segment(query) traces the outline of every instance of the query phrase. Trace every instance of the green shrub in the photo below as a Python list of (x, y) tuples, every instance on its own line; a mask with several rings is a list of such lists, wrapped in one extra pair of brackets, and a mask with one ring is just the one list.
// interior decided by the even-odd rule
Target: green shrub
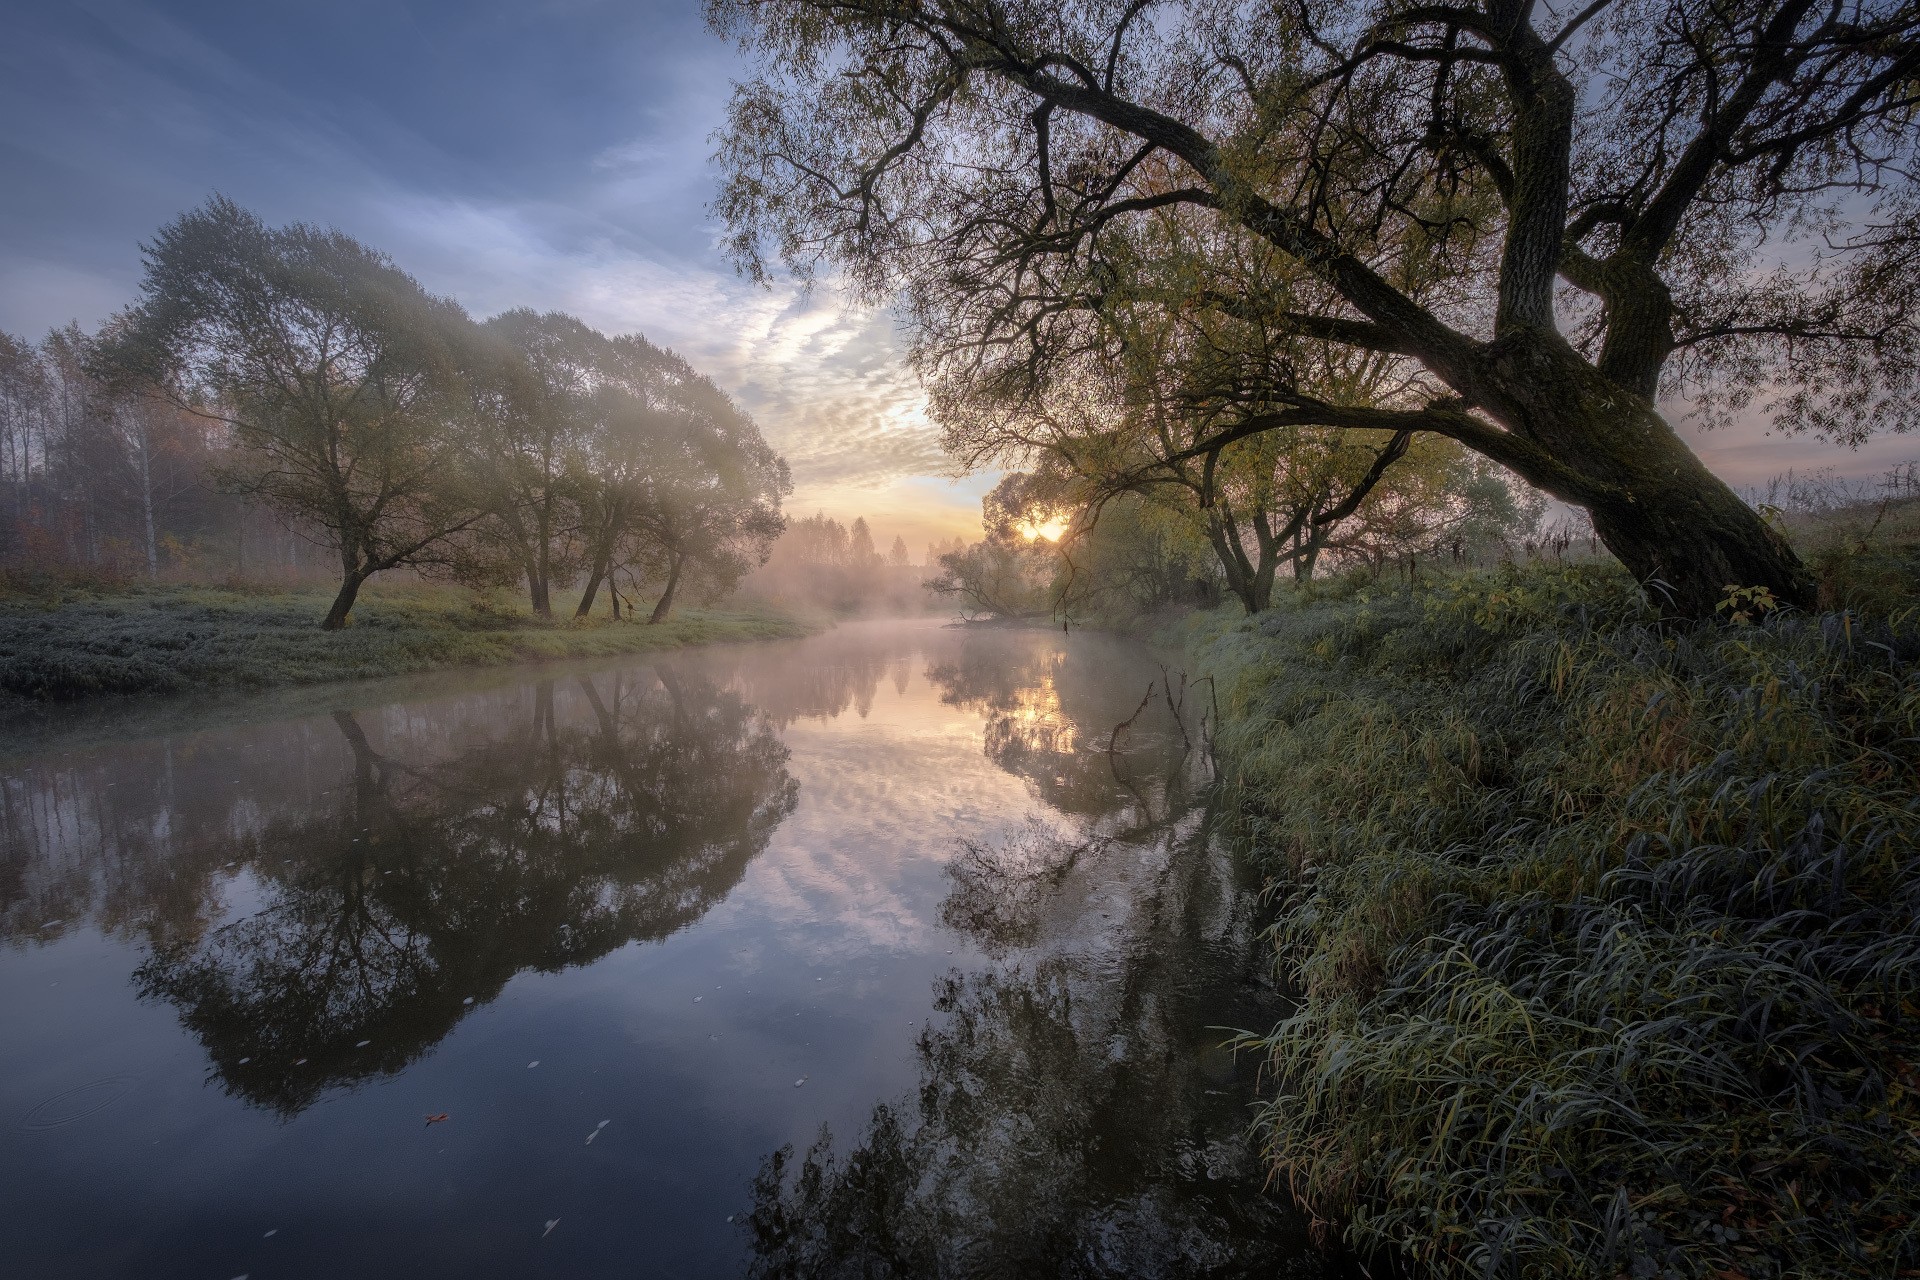
[(1920, 1265), (1920, 617), (1771, 616), (1752, 626), (1663, 627), (1639, 612), (1618, 570), (1586, 566), (1473, 575), (1417, 593), (1334, 590), (1250, 620), (1211, 615), (1193, 624), (1186, 640), (1220, 683), (1222, 771), (1280, 896), (1275, 951), (1301, 994), (1297, 1014), (1273, 1032), (1244, 1039), (1271, 1056), (1275, 1088), (1259, 1122), (1277, 1176), (1363, 1250), (1402, 1254), (1448, 1276), (1893, 1276)]

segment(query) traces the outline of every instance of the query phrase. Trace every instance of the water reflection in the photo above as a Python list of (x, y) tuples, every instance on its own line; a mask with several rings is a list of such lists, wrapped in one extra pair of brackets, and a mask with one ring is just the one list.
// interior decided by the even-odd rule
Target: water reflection
[[(1157, 849), (1110, 841), (1088, 847), (1026, 831), (1005, 849), (1016, 866), (996, 880), (1020, 882), (1032, 918), (1054, 912), (1055, 933), (1003, 965), (942, 980), (934, 1002), (943, 1019), (918, 1039), (921, 1084), (913, 1099), (879, 1106), (851, 1149), (839, 1153), (829, 1133), (802, 1155), (786, 1147), (769, 1158), (756, 1180), (749, 1226), (758, 1277), (1033, 1275), (1084, 1276), (1223, 1276), (1302, 1274), (1300, 1225), (1263, 1194), (1245, 1132), (1250, 1094), (1244, 1072), (1219, 1045), (1224, 1025), (1258, 1025), (1279, 1015), (1273, 998), (1247, 969), (1253, 920), (1232, 860), (1196, 823)], [(948, 919), (966, 921), (971, 904), (991, 904), (979, 921), (990, 943), (1008, 949), (1005, 908), (982, 891), (978, 871), (992, 856), (982, 850), (950, 899)], [(1072, 941), (1067, 900), (1079, 900), (1082, 918), (1104, 905), (1123, 918), (1090, 940)], [(1040, 839), (1053, 843), (1043, 878), (1027, 878)], [(1126, 861), (1125, 889), (1093, 873)]]
[(931, 665), (926, 674), (940, 690), (942, 702), (985, 716), (983, 750), (998, 766), (1022, 778), (1053, 809), (1101, 824), (1145, 830), (1166, 823), (1191, 803), (1206, 774), (1203, 759), (1196, 751), (1185, 676), (1162, 668), (1136, 682), (1116, 676), (1154, 670), (1141, 664), (1137, 653), (1106, 637), (1085, 637), (1081, 644), (1034, 643), (1031, 634), (985, 631), (969, 636), (954, 658)]
[[(1108, 637), (874, 625), (790, 643), (689, 653), (589, 674), (479, 673), (327, 694), (346, 710), (264, 706), (246, 723), (200, 719), (169, 733), (8, 760), (0, 776), (0, 984), (24, 1033), (0, 1047), (0, 1104), (23, 1116), (118, 1080), (107, 1108), (26, 1133), (0, 1130), (0, 1189), (33, 1226), (16, 1252), (36, 1274), (453, 1274), (892, 1275), (1221, 1275), (1301, 1267), (1293, 1224), (1263, 1199), (1245, 1141), (1249, 1080), (1218, 1047), (1224, 1026), (1267, 1026), (1279, 1011), (1256, 969), (1254, 895), (1205, 827), (1208, 762), (1180, 680), (1137, 647)], [(85, 1206), (102, 1200), (134, 1206), (105, 1226)]]
[(352, 712), (331, 716), (349, 761), (327, 799), (269, 817), (227, 852), (246, 868), (245, 894), (258, 904), (242, 919), (185, 935), (157, 916), (150, 957), (133, 976), (142, 996), (168, 1001), (205, 1046), (228, 1090), (284, 1114), (299, 1112), (329, 1088), (401, 1070), (519, 972), (586, 964), (628, 942), (661, 939), (697, 920), (732, 889), (796, 801), (785, 748), (763, 716), (735, 692), (663, 667), (572, 683), (573, 713), (556, 708), (556, 682), (539, 682), (519, 718), (499, 717), (462, 747), (436, 759), (417, 738), (379, 749)]
[[(985, 753), (1048, 800), (1058, 817), (1034, 817), (1002, 840), (957, 842), (941, 919), (979, 944), (995, 963), (983, 971), (950, 973), (935, 986), (934, 1008), (942, 1017), (917, 1039), (920, 1085), (912, 1098), (879, 1105), (851, 1147), (840, 1149), (829, 1131), (802, 1154), (785, 1146), (762, 1164), (746, 1224), (757, 1278), (1011, 1275), (1216, 1277), (1316, 1273), (1300, 1222), (1263, 1193), (1247, 1134), (1250, 1071), (1220, 1046), (1228, 1026), (1269, 1025), (1283, 1010), (1255, 963), (1256, 895), (1201, 810), (1206, 766), (1196, 755), (1177, 676), (1160, 675), (1155, 692), (1118, 686), (1098, 651), (986, 642), (928, 670), (945, 700), (986, 714)], [(1116, 739), (1113, 729), (1138, 710), (1128, 732)]]

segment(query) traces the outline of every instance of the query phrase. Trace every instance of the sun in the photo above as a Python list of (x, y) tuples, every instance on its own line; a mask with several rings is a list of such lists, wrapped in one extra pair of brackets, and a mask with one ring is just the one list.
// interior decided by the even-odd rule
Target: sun
[(1031, 518), (1021, 521), (1017, 528), (1027, 541), (1045, 540), (1049, 542), (1057, 542), (1067, 530), (1068, 522), (1062, 517), (1052, 517), (1042, 522), (1036, 522)]

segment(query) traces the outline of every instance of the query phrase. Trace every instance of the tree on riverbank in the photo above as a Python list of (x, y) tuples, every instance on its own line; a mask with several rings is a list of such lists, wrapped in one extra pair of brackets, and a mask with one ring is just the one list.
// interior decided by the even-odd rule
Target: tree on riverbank
[[(62, 362), (55, 338), (42, 356), (9, 339), (0, 352), (0, 473), (16, 506), (33, 496), (33, 469), (48, 470), (50, 438), (69, 443), (113, 434), (145, 485), (148, 573), (157, 569), (152, 476), (153, 410), (164, 401), (177, 419), (209, 424), (219, 447), (195, 477), (268, 507), (338, 558), (340, 588), (321, 626), (344, 627), (363, 583), (384, 570), (412, 569), (487, 587), (524, 579), (534, 615), (550, 618), (552, 589), (585, 578), (576, 617), (587, 617), (599, 591), (625, 576), (629, 590), (658, 589), (652, 621), (663, 621), (690, 580), (707, 596), (723, 593), (763, 560), (784, 523), (779, 504), (791, 487), (785, 465), (749, 417), (680, 357), (631, 334), (608, 339), (570, 315), (514, 310), (478, 326), (452, 301), (431, 296), (383, 255), (339, 233), (300, 224), (275, 229), (221, 197), (165, 226), (147, 251), (142, 301), (97, 340), (74, 338), (85, 357)], [(84, 368), (90, 433), (44, 427), (67, 363)]]
[(99, 354), (104, 371), (163, 389), (176, 403), (229, 425), (243, 449), (224, 474), (229, 485), (324, 529), (340, 561), (341, 586), (321, 626), (344, 627), (362, 583), (383, 570), (444, 564), (450, 539), (486, 514), (460, 433), (462, 363), (474, 354), (469, 321), (455, 304), (428, 294), (383, 256), (341, 234), (301, 224), (274, 229), (221, 196), (163, 228), (147, 248), (142, 300)]
[(644, 400), (648, 428), (638, 495), (630, 510), (629, 542), (614, 545), (609, 571), (624, 569), (634, 581), (661, 590), (648, 622), (667, 620), (682, 590), (691, 585), (706, 595), (725, 594), (749, 571), (764, 563), (785, 526), (780, 504), (793, 488), (787, 463), (768, 446), (755, 423), (722, 392), (679, 358), (635, 336), (615, 340)]
[(492, 519), (484, 529), (525, 581), (535, 615), (550, 618), (552, 585), (572, 579), (579, 565), (580, 498), (591, 419), (582, 406), (591, 396), (605, 339), (571, 316), (517, 309), (492, 318), (482, 328), (497, 348), (483, 352), (469, 383), (480, 432), (477, 460)]
[(1282, 381), (1266, 390), (1276, 404), (1195, 448), (1289, 426), (1428, 431), (1457, 441), (1591, 515), (1601, 539), (1674, 613), (1708, 617), (1731, 582), (1811, 607), (1814, 582), (1784, 539), (1701, 464), (1654, 405), (1661, 391), (1683, 390), (1722, 414), (1758, 403), (1780, 427), (1849, 439), (1914, 425), (1920, 400), (1914, 110), (1920, 8), (1774, 1), (1730, 7), (1701, 0), (1598, 1), (1569, 16), (1506, 2), (1416, 7), (1389, 0), (1252, 11), (1202, 2), (1071, 7), (1020, 0), (841, 4), (820, 0), (712, 0), (712, 20), (762, 56), (761, 77), (737, 90), (720, 154), (728, 176), (720, 202), (737, 259), (757, 274), (772, 251), (801, 268), (831, 261), (874, 297), (903, 296), (919, 325), (917, 358), (936, 379), (1035, 363), (1051, 368), (1083, 349), (1088, 317), (1137, 277), (1126, 230), (1164, 210), (1224, 251), (1272, 252), (1293, 265), (1269, 291), (1218, 298), (1194, 290), (1178, 305), (1239, 310), (1310, 341), (1394, 360), (1405, 384), (1390, 404), (1344, 406)]

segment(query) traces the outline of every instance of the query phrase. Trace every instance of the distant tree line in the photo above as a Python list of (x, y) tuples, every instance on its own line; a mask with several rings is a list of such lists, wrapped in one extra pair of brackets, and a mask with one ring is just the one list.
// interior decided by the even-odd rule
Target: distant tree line
[(748, 416), (681, 358), (638, 335), (607, 337), (568, 315), (517, 310), (478, 323), (453, 302), (430, 294), (382, 254), (337, 232), (300, 224), (276, 228), (219, 196), (165, 226), (145, 249), (141, 299), (91, 336), (63, 329), (37, 348), (0, 336), (0, 554), (16, 564), (120, 564), (131, 558), (157, 577), (164, 559), (186, 566), (199, 546), (258, 506), (331, 560), (340, 587), (322, 625), (343, 627), (366, 580), (402, 568), (479, 585), (523, 584), (535, 614), (552, 616), (556, 589), (579, 586), (575, 616), (586, 616), (604, 592), (614, 617), (644, 594), (658, 623), (689, 593), (722, 594), (765, 558), (785, 523), (779, 506), (792, 487), (786, 467)]
[(323, 549), (281, 520), (218, 488), (210, 479), (229, 447), (223, 427), (150, 394), (113, 393), (88, 368), (96, 337), (68, 324), (36, 345), (0, 332), (0, 568), (53, 567), (149, 577), (301, 576), (327, 567)]
[(913, 563), (904, 537), (896, 535), (885, 553), (881, 553), (866, 518), (857, 516), (849, 526), (820, 512), (814, 516), (790, 521), (783, 536), (774, 545), (763, 570), (756, 577), (754, 587), (764, 594), (802, 601), (843, 613), (917, 612), (929, 603), (920, 581), (924, 575)]
[(1414, 575), (1421, 563), (1478, 563), (1530, 551), (1544, 505), (1539, 496), (1444, 439), (1388, 439), (1376, 447), (1331, 434), (1313, 443), (1268, 435), (1225, 449), (1203, 481), (1143, 484), (1136, 490), (1101, 493), (1097, 483), (1058, 468), (1009, 474), (983, 499), (983, 539), (930, 550), (928, 589), (954, 602), (965, 616), (1111, 623), (1178, 605), (1210, 605), (1231, 596), (1251, 615), (1270, 607), (1277, 578), (1307, 582), (1318, 572), (1360, 570), (1376, 578), (1395, 565)]

